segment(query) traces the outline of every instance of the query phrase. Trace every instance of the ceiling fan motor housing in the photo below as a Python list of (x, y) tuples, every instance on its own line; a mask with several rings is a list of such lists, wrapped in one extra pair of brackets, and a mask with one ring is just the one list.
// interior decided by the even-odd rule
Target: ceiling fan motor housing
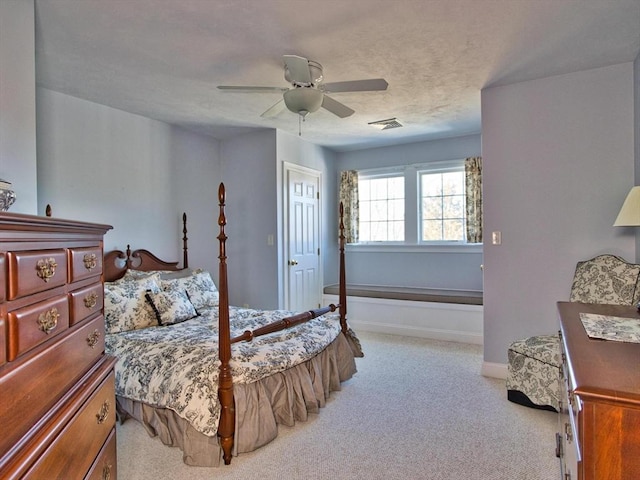
[(298, 87), (286, 91), (283, 95), (285, 104), (290, 111), (304, 116), (307, 113), (311, 113), (317, 111), (322, 106), (323, 98), (323, 94), (321, 91), (311, 87)]
[(317, 62), (311, 60), (307, 60), (308, 65), (309, 77), (310, 82), (302, 82), (293, 75), (285, 63), (284, 73), (284, 77), (286, 81), (296, 86), (316, 86), (323, 81), (323, 68), (321, 64)]

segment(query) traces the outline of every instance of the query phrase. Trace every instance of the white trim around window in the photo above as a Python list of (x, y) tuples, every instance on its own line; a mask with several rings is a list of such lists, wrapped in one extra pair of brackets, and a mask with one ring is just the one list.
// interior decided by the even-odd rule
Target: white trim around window
[(467, 254), (475, 254), (483, 252), (483, 244), (451, 243), (433, 243), (427, 244), (423, 243), (419, 244), (397, 243), (379, 242), (381, 243), (368, 243), (346, 244), (346, 252), (371, 253), (444, 253)]
[(483, 244), (470, 244), (463, 242), (448, 242), (424, 241), (420, 240), (419, 231), (420, 226), (419, 183), (421, 173), (441, 173), (449, 171), (458, 171), (464, 169), (464, 159), (452, 159), (427, 163), (359, 170), (359, 174), (369, 178), (393, 176), (404, 176), (405, 192), (405, 242), (363, 242), (346, 245), (347, 251), (362, 252), (407, 252), (456, 253), (482, 253)]

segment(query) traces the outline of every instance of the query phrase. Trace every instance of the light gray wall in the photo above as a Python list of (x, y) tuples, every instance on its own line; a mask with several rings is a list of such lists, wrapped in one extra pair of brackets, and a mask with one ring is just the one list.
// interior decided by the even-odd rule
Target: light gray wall
[(225, 184), (227, 195), (227, 242), (229, 298), (231, 305), (248, 305), (252, 307), (268, 309), (278, 308), (278, 271), (276, 242), (271, 246), (266, 243), (268, 235), (277, 236), (276, 132), (271, 129), (259, 132), (242, 135), (221, 142), (221, 179)]
[[(347, 247), (348, 266), (347, 283), (435, 288), (470, 290), (482, 290), (482, 273), (480, 266), (483, 262), (481, 250), (473, 252), (460, 250), (454, 252), (405, 250), (388, 252), (379, 251), (369, 252)], [(338, 153), (336, 163), (335, 183), (340, 171), (353, 169), (358, 170), (394, 166), (401, 166), (447, 160), (462, 159), (467, 157), (481, 155), (481, 135), (469, 135), (432, 141)]]
[(17, 199), (9, 211), (17, 213), (37, 214), (36, 163), (35, 56), (35, 36), (34, 5), (33, 0), (0, 1), (0, 178), (12, 183)]
[(190, 267), (207, 269), (217, 281), (219, 260), (219, 245), (217, 238), (219, 231), (217, 223), (219, 209), (218, 204), (218, 187), (221, 177), (220, 142), (205, 135), (196, 134), (180, 128), (172, 127), (169, 153), (171, 170), (171, 192), (173, 211), (173, 220), (176, 226), (174, 233), (182, 246), (181, 213), (186, 211), (188, 218), (188, 243)]
[(508, 345), (513, 340), (535, 334), (555, 334), (557, 327), (556, 301), (568, 299), (576, 262), (603, 253), (613, 253), (632, 261), (635, 256), (634, 230), (611, 227), (633, 182), (634, 173), (633, 63), (619, 65), (482, 90), (482, 138), (485, 232), (502, 231), (502, 246), (484, 245), (484, 358), (485, 362), (506, 363)]
[(43, 215), (46, 204), (51, 204), (54, 217), (67, 218), (108, 224), (114, 227), (105, 237), (105, 249), (145, 248), (166, 260), (182, 260), (182, 212), (187, 211), (189, 218), (189, 234), (190, 266), (217, 271), (217, 250), (212, 253), (214, 225), (217, 214), (215, 191), (219, 174), (218, 141), (159, 122), (56, 92), (37, 88), (38, 117), (38, 209)]

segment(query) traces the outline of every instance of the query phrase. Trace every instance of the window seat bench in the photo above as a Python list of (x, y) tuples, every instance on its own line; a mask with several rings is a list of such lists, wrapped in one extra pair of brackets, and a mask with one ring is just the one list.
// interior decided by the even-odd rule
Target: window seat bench
[[(474, 305), (483, 305), (483, 292), (479, 291), (406, 287), (347, 284), (347, 296), (377, 298), (426, 302), (444, 303)], [(335, 285), (324, 286), (324, 294), (339, 295), (339, 287), (336, 283)]]
[[(347, 284), (347, 307), (349, 323), (357, 332), (358, 330), (478, 344), (483, 344), (483, 292), (477, 291), (405, 287)], [(338, 285), (329, 285), (324, 287), (323, 304), (339, 303)]]

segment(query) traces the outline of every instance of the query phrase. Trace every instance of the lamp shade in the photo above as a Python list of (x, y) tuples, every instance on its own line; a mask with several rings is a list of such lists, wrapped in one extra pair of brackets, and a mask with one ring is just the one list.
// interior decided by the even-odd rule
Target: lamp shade
[(634, 186), (629, 192), (617, 217), (614, 226), (640, 226), (640, 186)]

